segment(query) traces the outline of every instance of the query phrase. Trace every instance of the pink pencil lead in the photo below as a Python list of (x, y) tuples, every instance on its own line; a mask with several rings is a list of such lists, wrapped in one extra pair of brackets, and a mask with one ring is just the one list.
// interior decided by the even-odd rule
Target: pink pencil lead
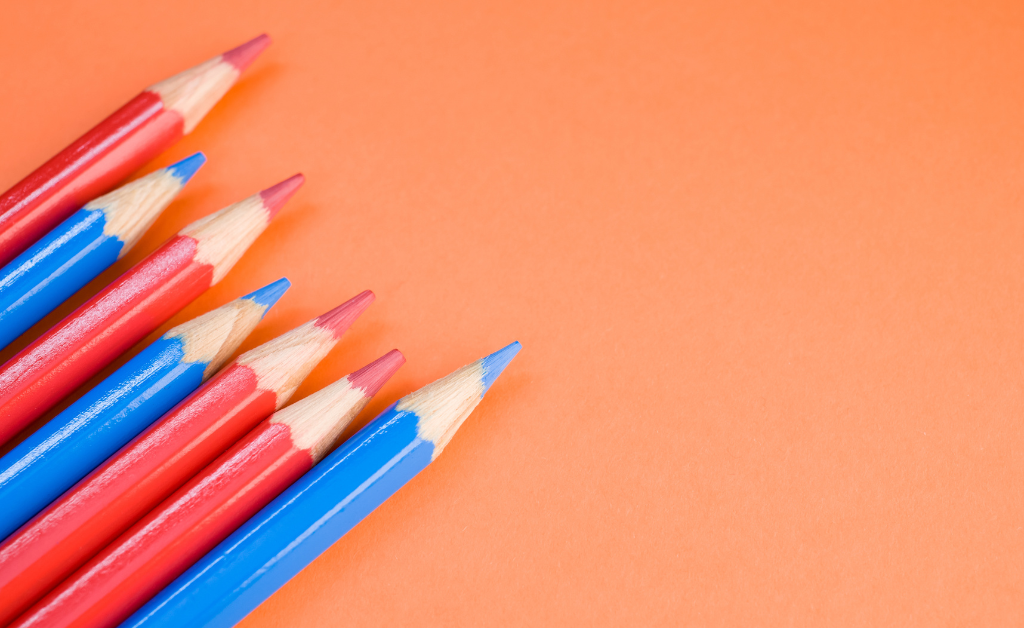
[(339, 306), (317, 318), (315, 323), (317, 327), (331, 331), (335, 337), (341, 336), (351, 325), (360, 314), (376, 299), (373, 292), (366, 290)]
[(373, 397), (380, 389), (406, 361), (404, 355), (397, 349), (391, 351), (369, 364), (348, 376), (349, 382), (353, 387), (362, 389), (367, 397)]
[(302, 174), (297, 174), (275, 185), (260, 192), (260, 195), (271, 219), (275, 216), (283, 206), (295, 193), (304, 183), (305, 178)]
[(262, 34), (245, 43), (222, 54), (221, 56), (223, 60), (235, 66), (239, 72), (243, 71), (270, 45), (271, 41), (270, 37), (266, 34)]

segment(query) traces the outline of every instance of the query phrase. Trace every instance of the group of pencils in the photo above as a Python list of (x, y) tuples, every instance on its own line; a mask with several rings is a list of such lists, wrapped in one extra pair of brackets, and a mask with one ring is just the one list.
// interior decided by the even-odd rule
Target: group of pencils
[[(229, 626), (237, 622), (435, 459), (519, 349), (512, 344), (398, 400), (344, 443), (337, 445), (343, 430), (406, 360), (397, 349), (290, 406), (289, 398), (375, 297), (367, 290), (304, 324), (228, 361), (291, 284), (283, 278), (171, 329), (0, 457), (0, 626), (34, 627), (169, 626)], [(0, 197), (0, 349), (7, 346), (129, 251), (205, 162), (200, 153), (114, 189), (110, 189), (194, 128), (270, 42), (265, 35), (150, 87)], [(225, 276), (305, 180), (298, 174), (190, 224), (0, 366), (0, 446), (5, 444)]]

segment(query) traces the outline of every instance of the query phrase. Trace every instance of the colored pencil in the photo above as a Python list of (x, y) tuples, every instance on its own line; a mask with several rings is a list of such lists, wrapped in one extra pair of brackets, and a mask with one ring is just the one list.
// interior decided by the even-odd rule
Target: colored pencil
[(11, 342), (129, 251), (206, 160), (201, 152), (173, 165), (130, 183), (87, 204), (0, 270), (0, 349)]
[(227, 627), (237, 623), (434, 460), (440, 453), (497, 377), (521, 347), (517, 342), (399, 400), (328, 456), (170, 584), (122, 624), (122, 628), (191, 627)]
[(240, 75), (271, 42), (265, 34), (238, 47), (148, 88), (0, 196), (0, 264), (6, 264), (90, 199), (101, 195), (191, 131), (237, 80)]
[(325, 455), (341, 432), (405, 360), (396, 350), (370, 365), (266, 419), (242, 439), (102, 551), (17, 620), (12, 626), (98, 628), (116, 625), (314, 465)]
[(0, 625), (10, 620), (45, 594), (259, 423), (286, 402), (316, 364), (335, 346), (343, 333), (374, 298), (368, 290), (335, 309), (243, 354), (0, 544)]
[(302, 175), (297, 175), (262, 192), (194, 222), (0, 367), (0, 444), (6, 441), (223, 277), (264, 229), (283, 204), (303, 182)]
[(0, 459), (0, 536), (5, 538), (198, 387), (222, 366), (291, 284), (282, 279), (170, 330)]

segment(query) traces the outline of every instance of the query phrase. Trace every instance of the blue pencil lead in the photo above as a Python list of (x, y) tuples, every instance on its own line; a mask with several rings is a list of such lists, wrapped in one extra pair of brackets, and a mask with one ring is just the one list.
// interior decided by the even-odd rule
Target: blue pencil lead
[(180, 180), (182, 185), (188, 182), (206, 161), (206, 157), (202, 152), (198, 152), (168, 167), (167, 171)]
[(481, 395), (486, 394), (490, 387), (497, 378), (521, 349), (521, 344), (516, 341), (483, 359), (483, 383), (484, 389)]
[(256, 303), (265, 307), (265, 310), (269, 310), (284, 294), (290, 288), (291, 284), (287, 278), (282, 278), (274, 282), (253, 292), (242, 297), (242, 298), (251, 300)]

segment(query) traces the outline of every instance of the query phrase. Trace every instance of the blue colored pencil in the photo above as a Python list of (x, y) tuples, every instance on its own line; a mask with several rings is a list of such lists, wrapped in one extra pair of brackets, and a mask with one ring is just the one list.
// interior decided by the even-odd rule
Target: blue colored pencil
[(121, 624), (121, 628), (187, 627), (232, 627), (435, 459), (519, 349), (519, 343), (515, 343), (399, 400), (322, 461)]
[(6, 346), (129, 251), (206, 160), (202, 153), (197, 153), (173, 165), (136, 180), (90, 202), (59, 225), (0, 270), (0, 349)]
[(287, 279), (280, 280), (170, 330), (0, 459), (0, 539), (5, 538), (192, 392), (219, 369), (290, 286)]

